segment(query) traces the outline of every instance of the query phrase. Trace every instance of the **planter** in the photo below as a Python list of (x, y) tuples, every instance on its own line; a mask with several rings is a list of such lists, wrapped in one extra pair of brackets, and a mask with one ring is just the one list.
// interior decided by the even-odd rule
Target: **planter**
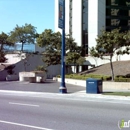
[(57, 81), (57, 77), (53, 77), (53, 80), (56, 81)]
[(31, 72), (20, 72), (19, 75), (19, 81), (29, 81), (30, 83), (39, 82), (44, 82), (46, 79), (46, 73), (42, 71), (33, 71)]

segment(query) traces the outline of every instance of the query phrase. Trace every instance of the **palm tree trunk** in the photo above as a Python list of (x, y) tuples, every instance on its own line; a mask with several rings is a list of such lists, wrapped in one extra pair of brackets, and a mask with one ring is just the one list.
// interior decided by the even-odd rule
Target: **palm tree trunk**
[(112, 60), (112, 56), (110, 56), (110, 61), (111, 71), (112, 81), (114, 81), (114, 72)]
[(3, 51), (3, 44), (1, 44), (0, 49), (0, 51)]
[(22, 43), (21, 52), (23, 52), (23, 49), (24, 43)]

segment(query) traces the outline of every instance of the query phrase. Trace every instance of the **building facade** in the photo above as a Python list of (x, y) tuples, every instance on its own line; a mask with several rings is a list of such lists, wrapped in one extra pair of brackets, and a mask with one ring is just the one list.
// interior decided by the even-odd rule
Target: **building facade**
[[(96, 66), (102, 64), (109, 62), (109, 61), (102, 60), (88, 56), (89, 54), (89, 48), (96, 45), (95, 37), (96, 39), (98, 34), (99, 36), (102, 29), (104, 29), (107, 31), (109, 31), (115, 28), (121, 27), (122, 32), (130, 29), (130, 0), (65, 0), (65, 28), (66, 34), (69, 34), (74, 38), (77, 43), (77, 45), (81, 46), (82, 45), (85, 49), (84, 55), (89, 62), (96, 65)], [(55, 31), (60, 31), (61, 33), (61, 29), (58, 28), (58, 0), (55, 0)], [(129, 55), (125, 55), (123, 56), (114, 56), (113, 61), (120, 60), (130, 60), (130, 56)]]

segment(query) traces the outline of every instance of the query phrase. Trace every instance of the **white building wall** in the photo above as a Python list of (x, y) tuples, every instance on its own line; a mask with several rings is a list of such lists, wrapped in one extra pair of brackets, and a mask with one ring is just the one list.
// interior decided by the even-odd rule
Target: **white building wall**
[(130, 60), (130, 55), (126, 54), (122, 55), (120, 55), (118, 56), (118, 60), (121, 61)]
[[(75, 0), (75, 1), (73, 0), (72, 5), (72, 36), (75, 40), (75, 43), (76, 41), (79, 46), (80, 46), (82, 42), (81, 43), (82, 39), (81, 37), (82, 35), (82, 25), (81, 27), (82, 23), (82, 1), (80, 0)], [(69, 1), (71, 0), (65, 0), (65, 33), (68, 34), (69, 34)], [(55, 32), (60, 31), (62, 34), (62, 29), (58, 28), (58, 0), (55, 0)]]
[(65, 0), (65, 33), (68, 34), (69, 34), (69, 1), (71, 0)]
[[(88, 44), (89, 48), (90, 48), (97, 45), (96, 41), (97, 35), (100, 35), (102, 29), (105, 29), (106, 23), (106, 1), (104, 0), (88, 0)], [(81, 43), (82, 45), (82, 0), (73, 0), (72, 5), (72, 36), (80, 47)], [(94, 58), (89, 56), (90, 57), (86, 57), (86, 60), (90, 60), (88, 61), (92, 64), (95, 64), (96, 66), (107, 63), (110, 61), (108, 60), (102, 60), (98, 58)], [(61, 32), (62, 30), (58, 28), (58, 0), (55, 0), (55, 31), (59, 31)], [(65, 24), (66, 30), (67, 35), (69, 32), (69, 0), (64, 1), (66, 2), (66, 26)], [(126, 60), (130, 60), (130, 56), (129, 55), (125, 55), (121, 56), (114, 55), (113, 60), (114, 61)]]
[(106, 22), (105, 21), (106, 17), (105, 19), (106, 15), (106, 10), (105, 6), (106, 4), (105, 0), (89, 0), (88, 3), (88, 42), (90, 49), (91, 47), (96, 45), (96, 41), (94, 40), (98, 37), (96, 36), (99, 35), (101, 30), (103, 29), (104, 26), (105, 28), (105, 24)]
[[(108, 63), (110, 63), (110, 60), (107, 60), (111, 57), (107, 56), (104, 56), (104, 59), (94, 57), (88, 56), (87, 58), (86, 56), (86, 61), (89, 61), (90, 63), (91, 64), (97, 66)], [(118, 61), (117, 58), (116, 54), (114, 57), (113, 55), (112, 61)], [(92, 68), (90, 65), (89, 68)]]
[(96, 39), (98, 32), (98, 0), (89, 0), (88, 3), (88, 45), (90, 49), (91, 47), (96, 45), (95, 37)]
[(72, 37), (76, 40), (74, 41), (78, 43), (76, 44), (80, 46), (81, 44), (82, 46), (82, 0), (73, 0), (73, 2), (72, 9), (73, 7), (72, 12)]
[[(100, 35), (102, 29), (106, 29), (102, 27), (105, 27), (106, 23), (106, 1), (104, 0), (89, 0), (88, 5), (88, 44), (89, 48), (94, 47), (95, 47), (97, 43), (96, 44), (96, 39), (98, 35)], [(94, 66), (98, 66), (102, 64), (109, 63), (109, 60), (102, 60), (99, 58), (97, 58), (89, 56), (90, 57), (86, 57), (86, 61), (87, 59), (90, 63), (96, 65)], [(116, 56), (114, 56), (113, 59), (113, 61), (116, 61)], [(110, 57), (105, 57), (108, 58)]]

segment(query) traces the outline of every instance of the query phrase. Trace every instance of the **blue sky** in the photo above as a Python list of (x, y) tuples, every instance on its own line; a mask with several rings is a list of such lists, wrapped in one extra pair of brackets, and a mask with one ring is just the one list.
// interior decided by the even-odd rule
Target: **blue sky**
[(54, 0), (0, 0), (0, 34), (3, 30), (3, 32), (8, 33), (16, 27), (16, 23), (17, 24), (20, 26), (25, 25), (25, 23), (31, 24), (36, 27), (37, 27), (37, 32), (40, 33), (44, 31), (46, 29), (52, 29), (54, 32)]

